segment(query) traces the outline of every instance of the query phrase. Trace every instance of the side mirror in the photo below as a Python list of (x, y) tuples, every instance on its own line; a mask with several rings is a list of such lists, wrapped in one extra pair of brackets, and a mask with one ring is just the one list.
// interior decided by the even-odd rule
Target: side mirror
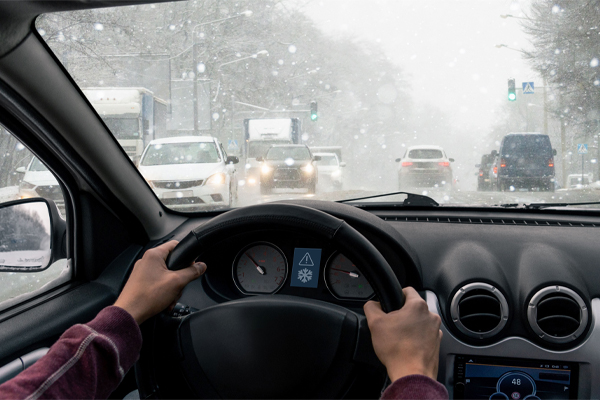
[(34, 198), (10, 202), (0, 205), (0, 232), (0, 272), (24, 272), (29, 273), (42, 271), (48, 268), (53, 262), (66, 256), (64, 246), (66, 227), (66, 222), (60, 217), (58, 209), (53, 201), (42, 198)]
[(552, 151), (553, 156), (556, 156), (557, 155), (557, 151), (558, 150), (554, 149)]
[(257, 157), (256, 156), (256, 161), (261, 162), (265, 161), (263, 160), (265, 159), (261, 156)]
[(229, 164), (235, 164), (239, 163), (239, 158), (235, 156), (228, 156), (226, 160), (226, 163)]
[(497, 156), (498, 153), (497, 150), (492, 150), (491, 154), (493, 158), (494, 157)]
[(397, 158), (396, 160), (395, 158), (395, 162), (400, 162), (401, 160), (401, 158)]
[(450, 163), (451, 162), (452, 162), (456, 161), (452, 158), (449, 158)]
[(346, 167), (347, 164), (344, 162), (340, 162), (339, 165), (341, 167)]
[(315, 161), (319, 161), (321, 160), (321, 156), (313, 156), (313, 160)]
[(16, 170), (17, 173), (23, 173), (23, 175), (26, 171), (26, 168), (24, 167), (18, 167)]

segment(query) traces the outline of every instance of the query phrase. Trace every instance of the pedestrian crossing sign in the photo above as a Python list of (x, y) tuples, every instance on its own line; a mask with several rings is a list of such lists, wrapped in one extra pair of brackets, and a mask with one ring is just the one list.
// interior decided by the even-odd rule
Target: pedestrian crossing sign
[(522, 85), (523, 90), (523, 94), (534, 94), (534, 82), (523, 82)]

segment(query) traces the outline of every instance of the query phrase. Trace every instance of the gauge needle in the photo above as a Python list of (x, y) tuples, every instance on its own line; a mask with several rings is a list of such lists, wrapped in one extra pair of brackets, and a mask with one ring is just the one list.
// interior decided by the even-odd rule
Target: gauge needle
[(358, 273), (343, 270), (334, 268), (331, 269), (342, 272), (348, 274), (350, 277), (355, 278), (359, 278), (359, 274), (356, 274)]
[(266, 273), (265, 269), (259, 265), (258, 264), (250, 255), (246, 253), (246, 255), (252, 262), (256, 267), (257, 270), (261, 275), (265, 275)]

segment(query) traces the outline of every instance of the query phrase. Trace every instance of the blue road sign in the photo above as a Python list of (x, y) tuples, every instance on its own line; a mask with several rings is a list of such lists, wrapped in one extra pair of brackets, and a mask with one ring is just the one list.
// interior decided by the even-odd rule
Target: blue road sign
[(229, 140), (227, 149), (230, 151), (238, 150), (239, 148), (237, 140)]
[(577, 148), (578, 154), (587, 154), (588, 152), (588, 145), (586, 144), (577, 144)]
[(313, 248), (296, 248), (294, 251), (293, 266), (290, 286), (317, 288), (318, 285), (321, 255), (322, 250)]
[(534, 82), (523, 82), (522, 84), (523, 94), (534, 94)]

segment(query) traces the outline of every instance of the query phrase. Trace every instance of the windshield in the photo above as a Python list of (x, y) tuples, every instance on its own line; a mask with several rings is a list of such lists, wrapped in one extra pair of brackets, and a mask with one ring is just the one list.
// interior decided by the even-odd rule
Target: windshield
[(442, 158), (443, 156), (442, 152), (440, 150), (428, 149), (415, 149), (408, 152), (408, 158), (417, 159), (435, 159)]
[(140, 133), (139, 122), (137, 118), (109, 118), (103, 117), (102, 119), (109, 129), (117, 139), (140, 139)]
[[(320, 159), (320, 160), (316, 162), (319, 166), (338, 166), (338, 161), (335, 155), (319, 155)], [(319, 154), (314, 154), (317, 155)]]
[(303, 147), (273, 147), (268, 150), (266, 157), (267, 160), (285, 160), (289, 158), (296, 160), (306, 160), (310, 159), (310, 154), (307, 148)]
[(276, 142), (277, 141), (270, 142), (254, 141), (250, 141), (248, 147), (248, 158), (264, 157), (271, 146), (278, 144), (284, 144), (286, 143)]
[[(334, 201), (401, 191), (430, 196), (443, 206), (490, 206), (500, 204), (600, 201), (600, 42), (597, 38), (600, 21), (597, 2), (542, 0), (377, 0), (327, 0), (312, 2), (293, 0), (195, 0), (177, 2), (105, 8), (40, 15), (36, 20), (36, 29), (134, 161), (140, 160), (140, 172), (165, 205), (183, 211), (216, 205), (210, 199), (222, 199), (221, 206), (232, 207), (305, 197)], [(152, 183), (156, 179), (177, 181), (178, 174), (195, 175), (193, 165), (151, 176), (144, 166), (204, 162), (183, 145), (149, 149), (142, 161), (142, 153), (152, 140), (209, 135), (223, 144), (219, 153), (231, 156), (221, 186), (213, 185), (214, 192), (200, 193), (200, 186), (177, 203), (180, 194)], [(308, 159), (310, 154), (333, 152), (343, 164), (332, 179), (317, 179), (319, 166), (330, 165), (326, 156), (301, 173), (285, 175), (256, 160)], [(269, 148), (278, 144), (306, 145), (309, 150)], [(569, 175), (589, 175), (588, 184), (574, 184)], [(375, 202), (399, 202), (400, 197), (377, 197)], [(208, 199), (199, 206), (194, 198)]]
[(220, 159), (214, 143), (167, 143), (163, 144), (150, 144), (144, 155), (140, 164), (142, 166), (149, 166), (185, 164), (219, 163)]
[(29, 171), (48, 171), (47, 167), (38, 159), (35, 157), (34, 157), (31, 162), (31, 164), (29, 168)]

